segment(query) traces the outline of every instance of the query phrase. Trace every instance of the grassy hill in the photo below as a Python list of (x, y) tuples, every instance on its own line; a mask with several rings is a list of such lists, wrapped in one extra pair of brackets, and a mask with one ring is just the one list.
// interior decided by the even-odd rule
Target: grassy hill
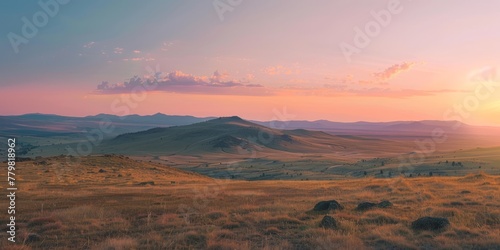
[[(244, 120), (238, 117), (224, 117), (190, 125), (161, 128), (156, 128), (141, 132), (124, 134), (106, 142), (97, 150), (101, 153), (115, 153), (135, 155), (148, 154), (153, 154), (167, 155), (171, 154), (186, 155), (202, 155), (216, 153), (243, 154), (249, 151), (258, 151), (262, 153), (329, 153), (344, 152), (356, 150), (374, 150), (374, 143), (384, 140), (371, 139), (371, 143), (367, 143), (363, 137), (353, 137), (337, 136), (319, 131), (310, 131), (302, 129), (288, 130), (273, 129)], [(384, 149), (386, 153), (391, 149)]]

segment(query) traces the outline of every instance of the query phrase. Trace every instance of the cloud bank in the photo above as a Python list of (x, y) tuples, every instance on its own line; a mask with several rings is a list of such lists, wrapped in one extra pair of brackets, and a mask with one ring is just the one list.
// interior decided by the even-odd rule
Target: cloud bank
[(143, 78), (135, 76), (129, 80), (122, 83), (112, 84), (108, 82), (103, 82), (97, 85), (96, 92), (100, 94), (108, 94), (129, 93), (139, 88), (154, 91), (160, 91), (182, 93), (217, 94), (252, 95), (268, 95), (269, 93), (263, 90), (263, 86), (259, 84), (248, 84), (248, 82), (237, 80), (227, 80), (228, 74), (216, 71), (210, 76), (197, 76), (179, 71), (175, 71), (165, 74), (158, 72), (152, 76)]
[[(440, 89), (436, 90), (414, 89), (404, 89), (391, 87), (378, 80), (357, 80), (351, 75), (341, 79), (330, 79), (334, 82), (321, 85), (312, 86), (307, 84), (278, 86), (272, 87), (251, 83), (254, 78), (251, 74), (239, 80), (230, 79), (229, 74), (217, 71), (210, 76), (199, 76), (178, 71), (173, 71), (169, 73), (155, 72), (151, 71), (151, 76), (142, 77), (135, 76), (129, 80), (122, 83), (111, 84), (108, 82), (103, 82), (98, 84), (94, 93), (101, 94), (114, 94), (131, 93), (138, 90), (155, 91), (161, 91), (175, 93), (211, 95), (257, 96), (274, 96), (278, 95), (303, 96), (365, 96), (372, 97), (405, 98), (421, 96), (430, 96), (450, 93), (465, 92), (465, 90)], [(399, 73), (410, 69), (416, 63), (403, 63), (396, 64), (377, 74), (377, 78), (389, 79)], [(372, 83), (377, 83), (378, 87), (374, 87)]]

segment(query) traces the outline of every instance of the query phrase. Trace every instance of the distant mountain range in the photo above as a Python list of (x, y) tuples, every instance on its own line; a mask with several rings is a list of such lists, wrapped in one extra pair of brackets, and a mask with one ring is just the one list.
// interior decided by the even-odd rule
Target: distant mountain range
[(120, 116), (104, 114), (82, 117), (72, 117), (55, 115), (41, 114), (28, 114), (16, 116), (0, 116), (0, 136), (39, 136), (41, 137), (84, 133), (91, 130), (98, 128), (100, 123), (106, 123), (111, 122), (114, 129), (109, 133), (105, 133), (106, 138), (113, 137), (125, 133), (135, 132), (157, 127), (162, 127), (187, 125), (212, 119), (214, 117), (200, 118), (189, 116), (183, 116), (167, 115), (159, 113), (152, 115), (141, 116), (137, 115)]
[[(142, 116), (137, 115), (121, 116), (102, 114), (84, 117), (73, 117), (39, 114), (29, 114), (17, 116), (0, 116), (0, 137), (18, 136), (25, 156), (68, 154), (68, 148), (76, 149), (80, 142), (93, 140), (92, 153), (115, 153), (135, 155), (186, 155), (198, 157), (222, 153), (242, 155), (249, 152), (258, 152), (266, 154), (325, 153), (338, 153), (344, 156), (351, 154), (379, 155), (392, 154), (422, 150), (416, 141), (432, 140), (436, 130), (444, 133), (444, 142), (435, 142), (436, 149), (442, 151), (484, 147), (500, 146), (500, 128), (472, 126), (454, 121), (421, 121), (367, 122), (344, 123), (323, 120), (315, 121), (247, 121), (236, 116), (217, 118), (212, 117), (200, 118), (189, 116), (171, 116), (158, 113), (154, 115)], [(98, 131), (103, 123), (111, 124), (112, 130)]]
[[(255, 121), (255, 123), (276, 128), (287, 129), (297, 129), (297, 128), (313, 130), (318, 130), (339, 135), (378, 135), (399, 136), (404, 135), (421, 136), (425, 136), (437, 128), (443, 129), (449, 133), (458, 134), (481, 132), (488, 133), (490, 129), (500, 131), (499, 128), (493, 127), (489, 127), (471, 126), (458, 121), (440, 121), (434, 120), (412, 121), (375, 122), (335, 122), (324, 120), (320, 120), (316, 121), (273, 121), (263, 122)], [(480, 128), (485, 130), (476, 130)]]
[[(207, 117), (201, 118), (190, 116), (181, 116), (158, 114), (144, 116), (136, 115), (120, 116), (104, 114), (82, 117), (73, 117), (43, 114), (28, 114), (16, 116), (0, 116), (0, 136), (51, 136), (84, 133), (93, 129), (99, 128), (99, 122), (111, 122), (114, 128), (110, 133), (104, 135), (109, 138), (122, 134), (136, 132), (158, 127), (164, 127), (188, 125), (213, 119), (217, 117)], [(269, 128), (289, 130), (302, 129), (321, 131), (337, 135), (372, 136), (428, 136), (435, 128), (440, 128), (451, 134), (475, 134), (483, 135), (500, 134), (500, 127), (484, 127), (472, 126), (456, 121), (437, 121), (433, 120), (417, 121), (371, 122), (336, 122), (324, 120), (316, 121), (250, 121)], [(457, 129), (453, 126), (457, 124), (461, 124)]]

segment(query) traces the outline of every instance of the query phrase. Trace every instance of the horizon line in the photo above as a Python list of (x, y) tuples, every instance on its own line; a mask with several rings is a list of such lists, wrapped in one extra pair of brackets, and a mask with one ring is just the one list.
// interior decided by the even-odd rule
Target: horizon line
[(118, 117), (124, 117), (137, 116), (144, 117), (157, 115), (186, 117), (190, 117), (202, 119), (213, 119), (234, 117), (238, 117), (242, 119), (247, 121), (260, 122), (292, 122), (290, 121), (299, 122), (319, 122), (323, 121), (337, 123), (347, 123), (345, 124), (354, 123), (383, 123), (406, 122), (427, 122), (431, 121), (442, 122), (456, 122), (471, 126), (490, 127), (500, 127), (499, 125), (494, 125), (490, 124), (486, 125), (470, 124), (457, 120), (443, 120), (433, 119), (411, 120), (398, 120), (376, 121), (359, 120), (353, 121), (334, 121), (325, 119), (309, 120), (305, 119), (289, 120), (260, 120), (241, 118), (243, 117), (239, 115), (217, 116), (204, 116), (184, 115), (166, 114), (161, 112), (157, 112), (153, 114), (141, 114), (133, 113), (135, 114), (122, 115), (122, 116), (113, 114), (101, 113), (90, 115), (78, 116), (47, 113), (34, 112), (34, 113), (13, 114), (9, 115), (0, 114), (0, 117), (11, 117), (31, 115), (36, 115), (55, 116), (73, 118), (80, 118), (95, 117), (100, 115), (104, 115)]

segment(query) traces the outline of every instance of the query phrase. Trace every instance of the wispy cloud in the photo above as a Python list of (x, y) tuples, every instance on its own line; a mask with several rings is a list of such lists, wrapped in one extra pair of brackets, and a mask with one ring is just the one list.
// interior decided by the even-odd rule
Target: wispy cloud
[(155, 59), (156, 58), (148, 57), (134, 57), (130, 58), (125, 58), (121, 60), (123, 61), (154, 61)]
[(115, 48), (114, 48), (113, 52), (116, 54), (122, 54), (124, 50), (123, 48), (117, 47)]
[(170, 49), (174, 44), (175, 43), (170, 41), (168, 42), (163, 42), (162, 45), (161, 49), (162, 51), (166, 51), (170, 50)]
[(272, 66), (264, 68), (263, 71), (265, 74), (273, 76), (274, 75), (284, 75), (299, 74), (302, 72), (298, 69), (295, 69), (281, 65), (275, 65), (277, 66)]
[(89, 42), (83, 45), (84, 48), (92, 48), (96, 43), (94, 41), (90, 41), (92, 42)]
[(380, 72), (374, 73), (373, 75), (378, 79), (384, 81), (388, 80), (392, 78), (402, 72), (406, 71), (410, 69), (418, 63), (412, 62), (404, 62), (400, 64), (395, 64), (391, 66)]
[(468, 92), (464, 90), (455, 90), (447, 89), (433, 90), (411, 89), (394, 89), (382, 87), (369, 87), (353, 88), (348, 85), (338, 84), (326, 84), (319, 88), (290, 88), (284, 89), (288, 94), (314, 96), (314, 95), (321, 96), (330, 96), (334, 97), (343, 96), (375, 97), (384, 98), (406, 98), (426, 96), (433, 96), (442, 94), (462, 92)]
[(448, 89), (432, 90), (410, 89), (399, 89), (381, 88), (376, 87), (372, 88), (365, 88), (354, 90), (348, 90), (348, 92), (352, 93), (359, 96), (383, 97), (396, 98), (418, 97), (419, 96), (434, 96), (434, 95), (450, 93), (467, 92), (463, 90), (454, 90)]

